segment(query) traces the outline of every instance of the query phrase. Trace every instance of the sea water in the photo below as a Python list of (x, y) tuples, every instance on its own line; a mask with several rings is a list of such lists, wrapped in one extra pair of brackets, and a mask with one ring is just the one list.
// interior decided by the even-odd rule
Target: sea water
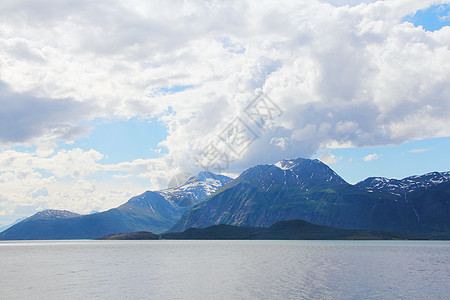
[(166, 240), (146, 241), (83, 241), (28, 241), (0, 242), (0, 299), (7, 299), (450, 299), (450, 242), (420, 241), (171, 241)]

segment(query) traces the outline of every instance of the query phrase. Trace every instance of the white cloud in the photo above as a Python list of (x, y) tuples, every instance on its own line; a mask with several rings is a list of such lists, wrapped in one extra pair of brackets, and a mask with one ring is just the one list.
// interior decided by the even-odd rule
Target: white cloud
[(450, 21), (450, 12), (448, 12), (447, 15), (440, 16), (439, 19), (444, 22), (446, 22)]
[(413, 149), (408, 151), (408, 152), (417, 154), (419, 153), (423, 153), (428, 151), (431, 149), (425, 148), (420, 148), (416, 149)]
[(334, 164), (335, 163), (342, 158), (339, 158), (334, 155), (333, 155), (329, 150), (325, 152), (318, 157), (319, 160), (328, 165)]
[[(102, 165), (98, 162), (103, 156), (95, 150), (84, 151), (80, 149), (71, 150), (60, 150), (47, 157), (42, 157), (35, 153), (23, 153), (11, 150), (0, 152), (0, 189), (3, 195), (0, 199), (0, 217), (0, 223), (6, 223), (14, 221), (18, 217), (26, 216), (43, 209), (67, 209), (80, 213), (88, 213), (94, 210), (102, 211), (120, 205), (133, 196), (143, 192), (151, 186), (150, 179), (155, 182), (154, 187), (165, 183), (160, 182), (152, 177), (162, 177), (162, 172), (151, 173), (151, 168), (140, 168), (138, 162), (132, 162), (127, 164), (109, 165)], [(127, 171), (128, 178), (113, 176)], [(143, 183), (135, 178), (144, 177)]]
[(89, 132), (89, 128), (75, 124), (76, 122), (81, 121), (84, 116), (89, 118), (90, 112), (95, 107), (88, 103), (79, 103), (71, 99), (54, 99), (38, 97), (29, 93), (16, 93), (0, 80), (0, 129), (0, 145), (32, 143), (42, 143), (42, 140), (58, 140), (70, 142)]
[(383, 155), (379, 154), (373, 153), (375, 154), (370, 154), (364, 157), (363, 160), (366, 162), (368, 162), (379, 159)]
[(30, 172), (30, 174), (40, 174), (35, 172), (35, 170), (45, 170), (52, 173), (55, 177), (62, 178), (68, 177), (75, 178), (85, 177), (100, 169), (100, 167), (97, 163), (103, 156), (102, 154), (94, 150), (85, 151), (78, 149), (66, 150), (61, 150), (49, 157), (40, 157), (38, 154), (32, 153), (19, 152), (11, 150), (0, 152), (0, 167), (3, 172), (15, 172), (16, 174), (20, 174), (20, 172)]
[[(88, 180), (96, 187), (92, 194), (100, 200), (109, 197), (107, 180), (146, 180), (150, 188), (163, 187), (166, 179), (182, 171), (192, 173), (201, 170), (194, 159), (211, 143), (217, 141), (219, 133), (238, 116), (259, 136), (240, 157), (235, 157), (226, 172), (237, 173), (254, 164), (274, 162), (284, 158), (311, 157), (320, 149), (398, 144), (422, 138), (449, 136), (450, 95), (450, 27), (430, 33), (401, 21), (404, 16), (445, 1), (398, 0), (394, 1), (286, 1), (282, 3), (270, 1), (183, 2), (177, 1), (152, 2), (136, 0), (126, 4), (120, 1), (93, 1), (4, 0), (0, 5), (0, 147), (35, 144), (38, 148), (35, 153), (2, 151), (0, 157), (0, 182), (14, 182), (16, 189), (9, 187), (6, 197), (29, 203), (26, 193), (19, 186), (31, 183), (34, 188), (46, 187), (53, 204), (63, 203), (66, 198), (75, 203), (83, 196), (81, 180)], [(130, 118), (135, 116), (157, 117), (168, 126), (168, 137), (157, 146), (167, 148), (167, 153), (156, 159), (142, 159), (111, 165), (103, 165), (99, 151), (56, 150), (56, 141), (71, 142), (90, 132), (89, 121), (100, 118)], [(261, 90), (279, 106), (284, 113), (263, 128), (259, 127), (242, 112)], [(165, 89), (178, 86), (193, 86), (178, 93), (160, 93)], [(102, 182), (95, 182), (90, 178), (106, 174), (113, 174)], [(63, 192), (62, 177), (75, 184)], [(224, 144), (218, 149), (233, 157), (232, 151)], [(44, 176), (36, 169), (45, 169), (51, 176)], [(89, 203), (83, 200), (80, 209), (88, 209)], [(101, 201), (88, 197), (93, 204)]]
[(377, 1), (375, 0), (321, 0), (324, 2), (331, 4), (335, 6), (345, 6), (349, 5), (350, 6), (354, 6), (359, 5), (363, 3), (372, 3)]
[(270, 143), (275, 145), (279, 147), (280, 147), (281, 150), (285, 150), (286, 148), (286, 146), (287, 138), (283, 137), (274, 137), (276, 138), (272, 138), (272, 141), (271, 139)]

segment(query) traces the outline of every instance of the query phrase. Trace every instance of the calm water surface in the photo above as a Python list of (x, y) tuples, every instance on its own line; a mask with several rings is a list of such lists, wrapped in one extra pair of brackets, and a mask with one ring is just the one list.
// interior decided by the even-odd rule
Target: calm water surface
[(0, 299), (203, 299), (450, 299), (450, 242), (360, 241), (31, 241), (0, 242)]

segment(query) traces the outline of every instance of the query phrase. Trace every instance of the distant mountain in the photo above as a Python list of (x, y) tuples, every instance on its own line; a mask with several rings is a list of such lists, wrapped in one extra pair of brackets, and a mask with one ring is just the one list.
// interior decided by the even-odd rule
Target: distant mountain
[(191, 228), (179, 233), (166, 233), (159, 236), (149, 232), (126, 233), (106, 236), (100, 239), (113, 240), (142, 240), (167, 239), (190, 240), (331, 240), (382, 240), (401, 239), (416, 240), (427, 239), (426, 237), (410, 234), (381, 231), (359, 230), (342, 229), (325, 226), (315, 225), (301, 220), (280, 221), (269, 227), (243, 227), (221, 224), (201, 229), (197, 228)]
[(381, 177), (372, 177), (358, 183), (357, 186), (371, 193), (377, 192), (382, 193), (388, 193), (397, 196), (402, 199), (415, 214), (418, 224), (429, 224), (436, 227), (437, 230), (446, 230), (439, 226), (435, 226), (440, 224), (447, 224), (447, 228), (450, 227), (450, 172), (433, 172), (419, 176), (412, 176), (402, 179), (389, 179)]
[(71, 218), (81, 216), (80, 214), (75, 213), (65, 210), (56, 210), (48, 209), (50, 210), (45, 210), (37, 213), (29, 218), (27, 219), (30, 220), (49, 220), (58, 219)]
[(208, 172), (201, 172), (196, 176), (189, 177), (186, 182), (179, 186), (163, 190), (158, 193), (168, 200), (175, 204), (177, 206), (186, 210), (192, 206), (200, 202), (218, 190), (222, 186), (233, 179), (223, 175), (219, 175)]
[(68, 211), (64, 210), (45, 210), (40, 212), (39, 212), (32, 216), (23, 220), (12, 226), (0, 234), (0, 239), (16, 239), (13, 237), (21, 237), (17, 239), (43, 239), (47, 233), (48, 228), (47, 224), (60, 224), (64, 220), (80, 217), (81, 215)]
[(450, 172), (432, 172), (427, 174), (419, 176), (413, 176), (407, 177), (403, 179), (389, 179), (382, 177), (370, 177), (365, 180), (358, 183), (355, 185), (370, 192), (376, 191), (387, 192), (401, 196), (407, 195), (420, 189), (425, 189), (439, 185), (444, 183), (450, 183)]
[(74, 239), (95, 238), (115, 233), (124, 233), (144, 231), (158, 234), (169, 231), (181, 232), (191, 228), (202, 228), (223, 224), (245, 227), (269, 227), (277, 222), (291, 220), (303, 220), (318, 225), (324, 225), (338, 228), (403, 232), (438, 236), (442, 238), (450, 237), (450, 172), (439, 173), (435, 172), (419, 176), (412, 176), (401, 180), (371, 177), (355, 185), (349, 184), (325, 164), (317, 160), (299, 158), (291, 160), (284, 160), (272, 165), (259, 165), (247, 170), (234, 180), (225, 176), (204, 172), (190, 178), (182, 185), (160, 191), (148, 191), (131, 199), (119, 207), (103, 212), (81, 216), (65, 211), (47, 211), (41, 212), (19, 223), (0, 233), (0, 239)]
[(167, 231), (177, 222), (183, 213), (193, 205), (198, 203), (213, 193), (224, 184), (229, 182), (231, 178), (206, 172), (190, 178), (180, 186), (157, 192), (148, 191), (138, 196), (132, 198), (127, 202), (119, 207), (102, 212), (88, 215), (78, 215), (65, 211), (50, 210), (41, 212), (11, 227), (0, 234), (0, 239), (6, 240), (17, 239), (89, 239), (104, 236), (108, 234), (141, 231), (149, 231), (157, 233)]
[[(346, 182), (327, 166), (320, 161), (300, 158), (293, 160), (284, 160), (273, 165), (262, 165), (251, 168), (244, 172), (237, 178), (224, 186), (216, 193), (193, 207), (183, 215), (170, 231), (180, 232), (192, 227), (203, 228), (214, 225), (223, 224), (252, 227), (266, 227), (283, 220), (301, 219), (319, 225), (326, 225), (340, 228), (380, 230), (421, 233), (432, 232), (446, 234), (450, 233), (450, 190), (446, 179), (448, 173), (429, 173), (422, 178), (410, 177), (396, 184), (397, 188), (392, 187), (395, 181), (370, 179), (356, 185), (351, 185)], [(407, 196), (397, 191), (401, 188), (409, 187)], [(384, 187), (378, 184), (384, 182)]]
[(15, 220), (13, 223), (0, 226), (0, 233), (4, 231), (18, 223), (26, 219), (26, 217), (22, 217), (20, 218)]

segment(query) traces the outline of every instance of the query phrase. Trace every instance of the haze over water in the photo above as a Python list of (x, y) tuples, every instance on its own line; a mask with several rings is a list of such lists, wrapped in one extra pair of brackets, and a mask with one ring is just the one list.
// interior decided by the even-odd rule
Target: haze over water
[(20, 242), (0, 242), (0, 280), (2, 284), (0, 299), (50, 298), (55, 299), (95, 298), (122, 299), (284, 299), (433, 299), (446, 299), (450, 294), (450, 242), (362, 241), (18, 241)]

